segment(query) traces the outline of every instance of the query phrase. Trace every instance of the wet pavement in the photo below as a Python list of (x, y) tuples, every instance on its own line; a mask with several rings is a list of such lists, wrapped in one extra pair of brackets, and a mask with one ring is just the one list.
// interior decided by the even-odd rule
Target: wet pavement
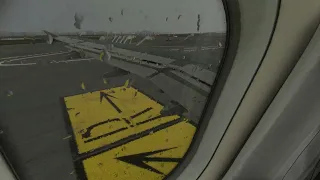
[[(22, 180), (57, 180), (90, 179), (99, 175), (91, 174), (86, 169), (87, 177), (83, 177), (83, 170), (79, 170), (75, 159), (83, 155), (79, 152), (74, 152), (72, 148), (75, 139), (69, 137), (73, 136), (68, 122), (73, 120), (65, 117), (66, 110), (63, 98), (125, 86), (129, 82), (132, 87), (153, 101), (152, 103), (160, 104), (164, 108), (172, 102), (182, 105), (185, 110), (179, 110), (172, 112), (189, 120), (193, 128), (197, 126), (204, 105), (211, 86), (209, 86), (184, 75), (182, 71), (178, 72), (170, 70), (159, 71), (157, 68), (147, 67), (118, 59), (112, 58), (109, 64), (93, 58), (81, 58), (78, 53), (72, 52), (61, 43), (56, 43), (52, 45), (42, 44), (31, 44), (0, 46), (0, 129), (4, 132), (0, 135), (1, 145), (18, 175)], [(181, 62), (174, 62), (180, 67), (188, 70), (188, 64)], [(194, 130), (190, 130), (190, 139), (185, 145), (186, 149), (190, 144)], [(163, 169), (164, 174), (168, 174), (171, 170)], [(159, 105), (149, 105), (153, 108)], [(84, 159), (84, 166), (88, 169)], [(185, 128), (190, 128), (187, 124)]]

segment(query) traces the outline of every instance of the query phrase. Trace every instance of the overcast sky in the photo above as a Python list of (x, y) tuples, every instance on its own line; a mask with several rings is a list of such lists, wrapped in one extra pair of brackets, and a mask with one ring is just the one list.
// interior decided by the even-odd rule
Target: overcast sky
[[(130, 32), (142, 30), (146, 30), (160, 32), (164, 32), (185, 33), (196, 32), (197, 28), (197, 14), (201, 14), (200, 32), (226, 32), (225, 14), (221, 0), (0, 0), (0, 31), (21, 32), (39, 32), (43, 30), (47, 30), (55, 32), (72, 32), (79, 31), (74, 26), (74, 15), (76, 12), (84, 16), (84, 20), (82, 26), (82, 31), (90, 30), (95, 31)], [(113, 17), (113, 22), (109, 22), (109, 17)], [(124, 16), (121, 15), (121, 9), (124, 9)], [(178, 15), (182, 15), (180, 19), (178, 21)], [(168, 17), (168, 21), (166, 23), (166, 17)]]

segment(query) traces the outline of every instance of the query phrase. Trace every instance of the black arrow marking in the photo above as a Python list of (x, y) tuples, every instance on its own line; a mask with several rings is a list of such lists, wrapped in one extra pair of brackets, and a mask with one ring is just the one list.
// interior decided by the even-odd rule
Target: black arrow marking
[(144, 110), (130, 117), (133, 119), (153, 109), (150, 107), (148, 108), (147, 108)]
[(67, 111), (76, 109), (74, 108), (67, 108)]
[(174, 120), (157, 126), (135, 134), (129, 135), (129, 136), (111, 143), (107, 145), (100, 147), (92, 151), (87, 152), (82, 154), (78, 157), (75, 158), (75, 161), (84, 160), (98, 155), (101, 153), (106, 152), (113, 149), (136, 140), (147, 136), (150, 135), (151, 132), (155, 133), (164, 129), (170, 127), (183, 121), (184, 121), (183, 118), (179, 118)]
[(112, 135), (125, 130), (129, 128), (125, 127), (123, 128), (121, 128), (111, 132), (98, 136), (84, 141), (84, 143), (88, 143), (99, 139), (102, 138)]
[(154, 151), (137, 154), (119, 157), (117, 158), (116, 159), (136, 166), (153, 172), (159, 174), (163, 175), (165, 174), (156, 169), (152, 167), (145, 163), (146, 162), (179, 162), (183, 159), (182, 158), (178, 158), (162, 157), (146, 157), (148, 156), (163, 152), (173, 149), (178, 148), (177, 147), (171, 148)]
[(181, 114), (187, 110), (182, 106), (177, 103), (178, 102), (171, 101), (171, 104), (173, 105), (169, 105), (172, 107), (167, 108), (163, 108), (165, 109), (161, 110), (160, 115), (153, 117), (143, 121), (137, 123), (137, 125), (140, 125), (151, 122), (152, 121), (156, 120), (160, 118), (170, 116), (176, 114), (180, 115)]
[(127, 124), (131, 126), (132, 127), (133, 127), (132, 123), (126, 118), (122, 118), (125, 122)]
[(95, 128), (101, 125), (106, 124), (117, 121), (121, 121), (120, 120), (119, 118), (114, 118), (116, 119), (109, 119), (105, 121), (100, 122), (92, 125), (85, 129), (87, 130), (82, 134), (82, 139), (91, 137), (91, 131)]
[[(99, 122), (88, 127), (86, 129), (82, 135), (82, 139), (89, 138), (91, 137), (91, 131), (95, 128), (102, 125), (107, 124), (118, 121), (122, 121), (118, 118), (114, 118), (116, 119), (110, 119), (100, 122)], [(116, 131), (109, 133), (104, 134), (95, 138), (92, 138), (92, 140), (86, 140), (86, 142), (90, 142), (94, 140), (114, 134), (118, 132), (120, 132), (120, 130), (116, 130)], [(131, 116), (131, 119), (133, 119), (151, 110), (152, 108), (150, 107), (142, 111), (137, 113), (137, 114)], [(128, 124), (131, 125), (133, 124), (128, 120), (125, 118), (122, 119)], [(120, 128), (122, 129), (121, 131), (126, 129)]]
[(103, 98), (105, 98), (112, 106), (118, 113), (122, 113), (121, 109), (108, 97), (111, 97), (117, 99), (117, 98), (113, 96), (103, 92), (100, 92), (100, 103), (101, 103)]

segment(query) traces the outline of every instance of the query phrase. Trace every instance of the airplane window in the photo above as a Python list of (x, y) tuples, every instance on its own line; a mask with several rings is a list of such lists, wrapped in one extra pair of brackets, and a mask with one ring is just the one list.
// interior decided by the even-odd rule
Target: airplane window
[(224, 53), (226, 38), (226, 18), (222, 0), (176, 0), (172, 1), (140, 0), (131, 1), (125, 0), (112, 1), (108, 0), (54, 0), (20, 0), (0, 1), (0, 144), (14, 172), (20, 179), (31, 180), (84, 179), (93, 180), (108, 179), (155, 180), (164, 179), (170, 175), (184, 158), (200, 123), (200, 118), (218, 71)]

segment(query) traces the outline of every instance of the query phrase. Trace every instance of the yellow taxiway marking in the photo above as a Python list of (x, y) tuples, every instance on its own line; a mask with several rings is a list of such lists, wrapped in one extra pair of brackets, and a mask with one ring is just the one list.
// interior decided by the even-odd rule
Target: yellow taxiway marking
[[(85, 170), (88, 180), (128, 180), (126, 179), (135, 180), (159, 180), (164, 178), (168, 174), (177, 166), (178, 162), (167, 162), (165, 161), (161, 162), (161, 158), (165, 159), (168, 158), (182, 158), (186, 152), (192, 140), (192, 138), (195, 132), (195, 127), (187, 122), (183, 122), (157, 132), (149, 136), (147, 136), (119, 147), (85, 160), (83, 162)], [(157, 159), (151, 159), (148, 161), (141, 160), (141, 162), (146, 164), (159, 172), (156, 172), (119, 160), (121, 157), (131, 155), (158, 150), (167, 148), (173, 148), (169, 150), (146, 157), (154, 157), (159, 158), (159, 162)], [(132, 157), (132, 161), (136, 161), (136, 157)]]
[[(99, 148), (109, 146), (113, 143), (118, 143), (129, 137), (136, 136), (133, 140), (120, 145), (107, 151), (100, 152), (83, 160), (83, 164), (88, 180), (105, 179), (161, 179), (174, 169), (186, 152), (190, 144), (196, 128), (184, 119), (177, 121), (182, 118), (178, 115), (163, 116), (159, 113), (164, 107), (158, 103), (129, 85), (129, 80), (123, 86), (104, 90), (66, 97), (64, 98), (77, 147), (79, 156), (93, 152)], [(161, 127), (157, 131), (153, 132), (152, 129)], [(173, 123), (168, 126), (163, 126), (169, 123)], [(140, 137), (141, 132), (145, 134)]]
[(84, 153), (109, 144), (129, 136), (151, 128), (156, 126), (179, 118), (177, 115), (157, 118), (145, 123), (143, 122), (161, 115), (160, 112), (163, 106), (154, 101), (140, 92), (133, 88), (118, 87), (107, 90), (66, 97), (65, 101), (67, 108), (74, 108), (68, 112), (69, 116), (76, 140), (79, 154)]

